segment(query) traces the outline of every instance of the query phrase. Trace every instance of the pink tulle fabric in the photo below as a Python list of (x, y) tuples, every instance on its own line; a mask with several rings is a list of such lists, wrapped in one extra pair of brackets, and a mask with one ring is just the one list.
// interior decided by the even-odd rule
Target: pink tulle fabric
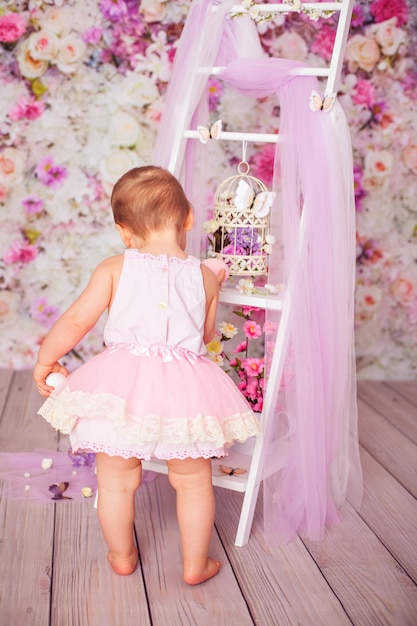
[(105, 453), (129, 458), (133, 456), (148, 460), (152, 457), (163, 459), (194, 457), (220, 457), (227, 454), (226, 448), (236, 441), (243, 441), (259, 432), (258, 421), (231, 379), (220, 367), (205, 357), (184, 350), (162, 346), (145, 346), (118, 343), (112, 344), (72, 373), (62, 389), (50, 396), (38, 411), (55, 429), (70, 435), (71, 449)]
[[(298, 533), (317, 541), (323, 537), (326, 526), (338, 520), (338, 510), (346, 498), (358, 509), (362, 494), (362, 478), (358, 446), (353, 314), (355, 275), (355, 221), (352, 154), (348, 122), (337, 101), (330, 113), (310, 111), (309, 104), (311, 90), (322, 91), (316, 78), (293, 75), (300, 63), (262, 55), (256, 28), (246, 17), (227, 21), (226, 15), (233, 3), (202, 0), (193, 3), (180, 43), (168, 92), (167, 113), (163, 118), (154, 161), (167, 168), (171, 160), (173, 143), (165, 142), (166, 137), (207, 122), (201, 112), (208, 111), (206, 93), (207, 75), (198, 74), (198, 87), (192, 86), (199, 67), (225, 63), (219, 78), (249, 97), (277, 96), (280, 107), (280, 140), (277, 144), (273, 187), (277, 194), (272, 213), (272, 231), (278, 242), (270, 258), (269, 283), (285, 282), (287, 288), (281, 320), (289, 320), (282, 338), (284, 323), (276, 338), (285, 351), (283, 371), (268, 381), (275, 391), (269, 414), (264, 417), (265, 452), (263, 474), (265, 539), (270, 546), (287, 542)], [(181, 172), (189, 193), (204, 184), (206, 163), (199, 142), (178, 140), (185, 155)], [(196, 255), (200, 250), (200, 221), (196, 219), (195, 238), (188, 241), (189, 248)], [(210, 44), (204, 51), (195, 47), (196, 31), (209, 38)], [(284, 436), (286, 453), (283, 463), (275, 463), (276, 451)], [(180, 123), (171, 111), (186, 108)], [(198, 166), (191, 172), (187, 166), (190, 156)], [(185, 100), (180, 84), (187, 86), (188, 92)]]
[(209, 175), (206, 162), (207, 148), (198, 141), (186, 141), (183, 137), (183, 129), (196, 129), (198, 124), (205, 125), (209, 122), (209, 111), (207, 87), (208, 70), (214, 66), (223, 66), (235, 57), (246, 57), (259, 56), (261, 49), (258, 38), (253, 37), (253, 22), (248, 18), (233, 20), (226, 19), (228, 14), (236, 2), (232, 0), (194, 0), (190, 8), (175, 58), (172, 75), (165, 98), (164, 110), (168, 113), (163, 115), (153, 155), (153, 164), (169, 169), (179, 178), (191, 203), (195, 208), (193, 229), (187, 236), (187, 250), (199, 258), (205, 251), (202, 241), (203, 223), (206, 219), (205, 191)]
[[(62, 504), (74, 501), (80, 501), (85, 499), (82, 494), (81, 489), (88, 487), (92, 490), (91, 496), (95, 495), (97, 487), (97, 479), (92, 466), (75, 466), (67, 453), (47, 449), (30, 452), (0, 452), (0, 478), (3, 482), (2, 493), (7, 499), (33, 502), (50, 503), (54, 501), (52, 498), (53, 494), (48, 488), (56, 483), (69, 482), (68, 488), (62, 493), (67, 499), (59, 500)], [(48, 459), (51, 463), (51, 467), (43, 468), (42, 463)]]

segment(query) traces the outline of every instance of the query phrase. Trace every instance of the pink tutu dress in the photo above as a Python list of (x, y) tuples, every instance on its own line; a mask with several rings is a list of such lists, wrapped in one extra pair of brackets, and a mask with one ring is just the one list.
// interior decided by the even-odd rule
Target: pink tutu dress
[(222, 457), (233, 442), (242, 442), (259, 433), (258, 420), (231, 378), (216, 364), (207, 358), (203, 337), (206, 300), (199, 260), (191, 256), (184, 260), (174, 257), (146, 255), (133, 248), (124, 252), (124, 261), (119, 283), (104, 331), (105, 350), (70, 374), (64, 387), (50, 395), (38, 412), (55, 428), (69, 435), (73, 451), (86, 450), (125, 457), (172, 459)]

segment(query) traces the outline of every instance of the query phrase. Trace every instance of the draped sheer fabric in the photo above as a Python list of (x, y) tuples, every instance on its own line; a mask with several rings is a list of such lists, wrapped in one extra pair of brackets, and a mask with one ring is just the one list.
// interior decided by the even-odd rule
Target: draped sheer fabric
[[(185, 128), (196, 129), (198, 124), (205, 125), (209, 122), (209, 111), (207, 85), (209, 74), (201, 69), (225, 65), (231, 60), (238, 57), (254, 57), (262, 54), (258, 36), (254, 37), (252, 20), (245, 17), (238, 20), (226, 19), (236, 0), (194, 0), (190, 8), (175, 58), (172, 75), (166, 94), (163, 114), (153, 155), (153, 164), (170, 169), (180, 180), (191, 203), (195, 207), (194, 218), (194, 226), (187, 238), (187, 251), (198, 257), (202, 255), (202, 241), (203, 223), (206, 218), (202, 205), (206, 195), (204, 191), (207, 187), (207, 149), (197, 140), (184, 142), (181, 137)], [(178, 153), (177, 168), (171, 168), (172, 157)]]
[[(326, 526), (338, 521), (338, 510), (346, 498), (357, 508), (361, 501), (362, 479), (358, 448), (353, 318), (355, 275), (355, 221), (352, 154), (348, 122), (337, 100), (329, 113), (310, 111), (309, 104), (311, 90), (321, 91), (317, 78), (293, 75), (300, 63), (267, 57), (262, 53), (256, 28), (248, 18), (225, 19), (231, 3), (202, 0), (193, 4), (180, 42), (155, 155), (155, 163), (167, 167), (171, 146), (162, 140), (173, 122), (171, 114), (173, 107), (181, 107), (182, 98), (177, 81), (193, 82), (196, 68), (217, 63), (226, 65), (219, 77), (230, 86), (248, 97), (277, 97), (280, 107), (280, 138), (276, 150), (273, 187), (277, 194), (271, 217), (271, 228), (278, 241), (270, 257), (268, 283), (286, 283), (283, 317), (288, 319), (286, 348), (283, 375), (267, 381), (275, 390), (272, 413), (264, 425), (265, 448), (263, 474), (265, 540), (269, 546), (285, 543), (299, 533), (317, 541), (323, 537)], [(201, 149), (198, 160), (194, 141), (188, 141), (185, 151), (185, 165), (182, 171), (187, 193), (201, 192), (206, 167)], [(192, 125), (208, 123), (200, 114), (208, 109), (203, 87), (206, 75), (195, 89), (189, 104), (188, 120)], [(196, 19), (201, 29), (206, 17), (213, 20), (209, 63), (206, 52), (193, 49)], [(200, 253), (201, 221), (197, 220), (194, 231), (196, 239), (188, 241), (191, 253)], [(276, 455), (281, 449), (282, 457), (274, 470)], [(186, 166), (191, 155), (193, 172)], [(198, 203), (191, 195), (198, 216)]]

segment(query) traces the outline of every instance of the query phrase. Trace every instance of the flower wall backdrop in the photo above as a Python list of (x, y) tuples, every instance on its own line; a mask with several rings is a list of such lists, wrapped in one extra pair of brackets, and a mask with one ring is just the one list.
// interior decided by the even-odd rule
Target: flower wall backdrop
[[(32, 368), (40, 341), (57, 316), (85, 286), (91, 271), (103, 257), (122, 250), (112, 219), (108, 199), (117, 177), (133, 166), (150, 163), (173, 59), (191, 0), (95, 0), (5, 0), (0, 9), (0, 367)], [(411, 0), (362, 0), (355, 5), (339, 96), (351, 125), (355, 167), (355, 187), (357, 203), (357, 287), (356, 324), (358, 375), (363, 378), (415, 379), (417, 370), (417, 143), (417, 5)], [(306, 14), (272, 15), (262, 21), (254, 2), (245, 1), (257, 25), (265, 52), (323, 66), (328, 63), (334, 38), (336, 17), (315, 20)], [(243, 99), (213, 77), (209, 84), (211, 123), (221, 117), (224, 129), (276, 132), (279, 125), (279, 105), (271, 99), (255, 101)], [(233, 175), (242, 156), (237, 146), (209, 141), (213, 189), (228, 175)], [(247, 156), (253, 174), (270, 185), (274, 146), (249, 146)], [(72, 368), (101, 349), (102, 322), (66, 360)], [(209, 220), (212, 189), (201, 204)]]

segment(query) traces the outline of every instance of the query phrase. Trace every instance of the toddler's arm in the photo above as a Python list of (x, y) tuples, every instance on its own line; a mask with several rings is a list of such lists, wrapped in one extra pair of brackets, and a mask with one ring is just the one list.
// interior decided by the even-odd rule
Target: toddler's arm
[(57, 361), (75, 347), (86, 334), (96, 323), (102, 314), (108, 307), (111, 301), (113, 292), (113, 282), (117, 271), (121, 266), (120, 255), (105, 260), (94, 271), (86, 288), (70, 307), (61, 315), (44, 339), (38, 354), (38, 359), (33, 372), (33, 377), (39, 393), (44, 396), (49, 396), (52, 388), (45, 383), (48, 374), (52, 372), (60, 372), (68, 375), (67, 370)]
[(212, 270), (202, 264), (201, 265), (201, 269), (203, 277), (204, 288), (206, 293), (206, 316), (203, 340), (205, 344), (209, 343), (213, 338), (215, 334), (216, 322), (216, 317), (218, 302), (220, 286), (219, 282)]

